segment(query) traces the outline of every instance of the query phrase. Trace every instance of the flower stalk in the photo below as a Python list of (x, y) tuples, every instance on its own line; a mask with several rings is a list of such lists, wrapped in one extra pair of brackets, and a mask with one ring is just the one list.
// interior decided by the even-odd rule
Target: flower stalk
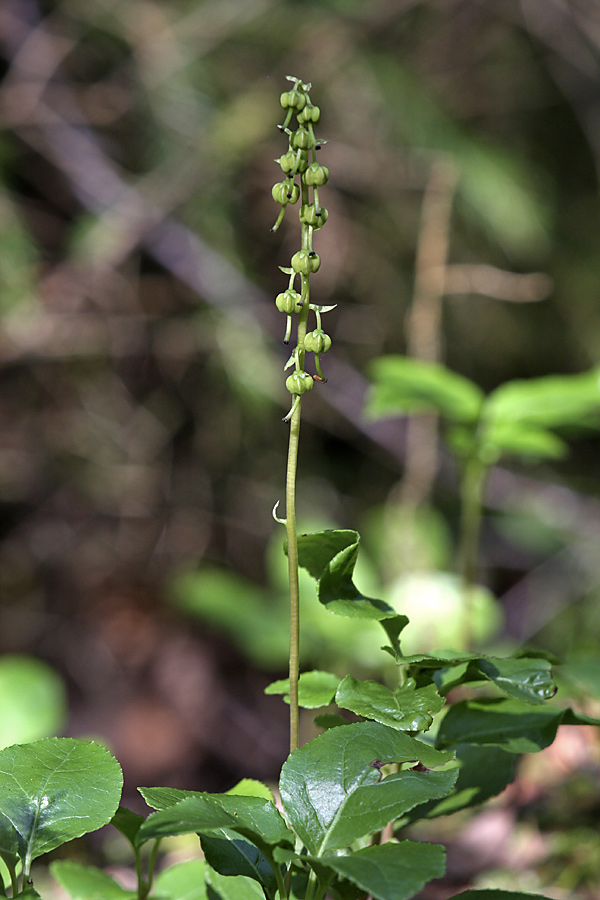
[[(283, 369), (294, 368), (286, 380), (286, 387), (291, 396), (291, 406), (283, 421), (290, 425), (286, 478), (285, 519), (275, 519), (286, 527), (290, 602), (290, 643), (289, 666), (290, 722), (290, 752), (299, 746), (299, 718), (298, 693), (300, 642), (300, 608), (296, 510), (296, 485), (302, 397), (313, 389), (315, 381), (325, 382), (319, 357), (331, 347), (331, 339), (321, 330), (321, 314), (335, 307), (318, 307), (310, 303), (310, 277), (318, 271), (321, 261), (313, 246), (313, 236), (327, 221), (327, 211), (320, 203), (318, 189), (328, 181), (329, 170), (317, 162), (316, 154), (323, 144), (315, 138), (314, 127), (320, 120), (320, 109), (312, 103), (310, 96), (311, 85), (293, 76), (287, 76), (294, 88), (281, 94), (280, 102), (286, 114), (280, 129), (288, 136), (288, 151), (277, 160), (283, 173), (283, 180), (273, 186), (272, 197), (282, 206), (271, 231), (276, 231), (280, 226), (288, 206), (300, 201), (299, 217), (301, 236), (300, 248), (292, 257), (289, 267), (279, 267), (289, 278), (287, 289), (277, 295), (275, 302), (278, 310), (286, 316), (284, 344), (288, 344), (293, 334), (293, 322), (296, 317), (296, 344)], [(314, 354), (316, 376), (305, 370), (306, 352)], [(309, 316), (312, 311), (316, 318), (316, 330), (308, 332)]]

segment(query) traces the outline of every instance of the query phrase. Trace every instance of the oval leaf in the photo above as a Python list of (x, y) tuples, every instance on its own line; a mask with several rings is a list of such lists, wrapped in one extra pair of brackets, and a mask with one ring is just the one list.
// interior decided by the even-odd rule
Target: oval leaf
[[(152, 895), (163, 900), (207, 900), (208, 897), (206, 879), (208, 868), (204, 860), (192, 859), (169, 867), (158, 874), (155, 879)], [(211, 900), (215, 900), (214, 896)]]
[(445, 851), (442, 846), (410, 841), (404, 841), (399, 843), (391, 842), (382, 845), (369, 847), (346, 856), (331, 856), (321, 857), (319, 862), (326, 865), (340, 875), (350, 880), (379, 900), (406, 900), (411, 897), (429, 881), (443, 876), (445, 872)]
[(550, 900), (550, 898), (537, 894), (526, 893), (492, 889), (488, 890), (485, 889), (481, 890), (469, 890), (454, 896), (448, 900)]
[(66, 738), (50, 738), (28, 744), (9, 747), (0, 752), (0, 810), (12, 824), (17, 832), (19, 853), (27, 869), (32, 860), (64, 843), (103, 826), (109, 822), (117, 809), (124, 779), (119, 764), (105, 748), (93, 742)]
[[(298, 703), (301, 708), (314, 709), (328, 705), (332, 702), (341, 679), (332, 673), (316, 670), (300, 674), (298, 682)], [(265, 689), (265, 694), (283, 694), (284, 701), (289, 704), (289, 678), (279, 680), (268, 685)]]
[(327, 850), (344, 847), (363, 835), (380, 828), (423, 801), (444, 796), (451, 790), (458, 774), (457, 770), (438, 772), (406, 770), (382, 779), (380, 768), (388, 763), (420, 762), (427, 767), (443, 765), (451, 759), (451, 755), (442, 753), (406, 734), (377, 723), (365, 722), (330, 730), (291, 754), (281, 770), (280, 789), (282, 802), (290, 823), (312, 855), (320, 855)]
[(220, 833), (222, 837), (210, 837), (205, 835), (201, 836), (201, 845), (207, 862), (215, 871), (225, 876), (243, 876), (252, 879), (264, 887), (267, 896), (274, 896), (277, 888), (277, 883), (274, 870), (266, 858), (257, 847), (247, 841), (237, 838), (235, 834), (224, 828)]
[(484, 414), (485, 420), (492, 422), (524, 423), (545, 428), (556, 428), (571, 425), (589, 425), (590, 416), (597, 420), (600, 410), (600, 369), (595, 369), (583, 374), (545, 377), (536, 379), (512, 381), (500, 386), (486, 400)]
[(65, 860), (53, 862), (50, 866), (50, 871), (55, 879), (73, 900), (135, 900), (137, 893), (123, 888), (108, 874), (95, 867), (88, 867), (72, 861)]
[(356, 714), (400, 730), (415, 732), (427, 730), (432, 724), (433, 716), (444, 707), (445, 700), (438, 693), (434, 684), (419, 689), (412, 683), (393, 691), (374, 681), (359, 681), (348, 674), (340, 684), (336, 694), (336, 704), (342, 708), (350, 710)]

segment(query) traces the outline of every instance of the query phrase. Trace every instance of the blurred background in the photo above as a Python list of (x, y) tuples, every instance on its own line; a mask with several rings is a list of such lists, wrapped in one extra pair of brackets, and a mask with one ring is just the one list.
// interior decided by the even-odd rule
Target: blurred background
[[(421, 488), (409, 560), (403, 549), (405, 422), (370, 423), (363, 414), (368, 365), (378, 354), (415, 351), (409, 315), (422, 291), (427, 259), (445, 267), (444, 287), (428, 332), (435, 356), (488, 391), (507, 379), (584, 371), (600, 362), (600, 8), (595, 0), (438, 0), (3, 0), (0, 9), (0, 550), (0, 742), (6, 744), (51, 733), (97, 736), (108, 743), (125, 768), (125, 800), (133, 806), (135, 785), (165, 783), (207, 790), (227, 789), (243, 775), (275, 780), (287, 747), (287, 707), (262, 689), (286, 670), (287, 649), (284, 538), (270, 511), (283, 494), (287, 447), (284, 324), (272, 301), (288, 282), (279, 270), (298, 246), (295, 208), (275, 235), (271, 185), (281, 177), (275, 160), (286, 150), (279, 99), (289, 73), (313, 82), (312, 100), (321, 107), (321, 161), (332, 173), (322, 195), (330, 220), (314, 240), (323, 264), (313, 283), (314, 302), (338, 305), (324, 323), (335, 344), (323, 363), (328, 380), (305, 401), (298, 493), (301, 528), (355, 527), (363, 534), (360, 584), (410, 611), (418, 584), (414, 645), (422, 649), (461, 643), (448, 612), (458, 602), (452, 575), (458, 511), (456, 471), (443, 449)], [(479, 639), (482, 646), (509, 647), (529, 642), (572, 661), (570, 694), (581, 684), (600, 698), (600, 511), (597, 434), (578, 437), (564, 463), (494, 468), (487, 487), (480, 576), (486, 591)], [(534, 847), (522, 870), (544, 861), (550, 883), (570, 860), (569, 897), (598, 897), (598, 748), (591, 736), (567, 749), (547, 776), (529, 776), (508, 825), (527, 819)], [(306, 587), (303, 665), (378, 674), (380, 637), (329, 620)], [(543, 843), (526, 810), (539, 799), (566, 846)], [(561, 794), (556, 785), (574, 769), (581, 780)], [(576, 867), (572, 860), (583, 840), (589, 851)]]

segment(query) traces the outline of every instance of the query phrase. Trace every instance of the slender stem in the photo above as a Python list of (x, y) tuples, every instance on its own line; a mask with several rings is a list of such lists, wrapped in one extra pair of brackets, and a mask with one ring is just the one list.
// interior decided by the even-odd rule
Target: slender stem
[(299, 661), (299, 584), (297, 534), (295, 500), (298, 451), (300, 428), (301, 404), (299, 402), (291, 417), (286, 480), (286, 516), (285, 520), (288, 550), (288, 570), (290, 597), (290, 642), (289, 665), (290, 709), (290, 753), (299, 746), (299, 718), (298, 695)]
[(482, 502), (486, 468), (482, 462), (474, 456), (465, 461), (461, 485), (461, 520), (459, 546), (457, 555), (458, 571), (465, 599), (465, 618), (464, 637), (467, 650), (473, 642), (473, 593), (477, 580), (479, 544), (482, 514)]

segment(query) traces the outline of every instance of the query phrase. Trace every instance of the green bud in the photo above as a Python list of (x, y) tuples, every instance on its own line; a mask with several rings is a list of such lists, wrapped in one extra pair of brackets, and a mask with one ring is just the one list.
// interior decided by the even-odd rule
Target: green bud
[(317, 354), (326, 353), (330, 349), (332, 342), (330, 337), (321, 329), (315, 329), (315, 330), (306, 334), (304, 341), (304, 349), (310, 352)]
[(328, 216), (327, 208), (321, 207), (317, 209), (316, 204), (308, 204), (301, 206), (299, 213), (300, 223), (309, 225), (316, 229), (321, 228), (327, 220)]
[(275, 184), (272, 189), (272, 196), (275, 201), (284, 205), (296, 203), (299, 198), (300, 193), (298, 185), (290, 181), (285, 181), (280, 183)]
[(316, 145), (316, 141), (309, 131), (303, 127), (299, 127), (296, 131), (291, 134), (290, 139), (290, 144), (292, 148), (304, 150), (312, 150)]
[(291, 260), (291, 266), (295, 273), (306, 275), (317, 272), (320, 266), (321, 261), (319, 256), (314, 251), (310, 251), (301, 250), (294, 254)]
[(311, 163), (303, 173), (303, 180), (306, 185), (311, 186), (321, 186), (327, 183), (329, 176), (329, 172), (328, 168), (317, 163)]
[(291, 289), (289, 289), (284, 292), (278, 294), (275, 300), (276, 305), (278, 310), (288, 315), (298, 312), (301, 302), (301, 298), (299, 293)]
[(303, 109), (306, 104), (307, 98), (305, 94), (295, 89), (291, 90), (292, 91), (282, 93), (280, 97), (280, 104), (285, 109), (291, 108), (299, 111)]
[(286, 379), (286, 387), (291, 394), (296, 395), (300, 395), (313, 389), (314, 385), (313, 377), (307, 372), (300, 370), (293, 373)]
[(318, 124), (320, 117), (320, 110), (318, 106), (308, 105), (308, 104), (297, 114), (298, 123), (302, 125), (307, 123)]

